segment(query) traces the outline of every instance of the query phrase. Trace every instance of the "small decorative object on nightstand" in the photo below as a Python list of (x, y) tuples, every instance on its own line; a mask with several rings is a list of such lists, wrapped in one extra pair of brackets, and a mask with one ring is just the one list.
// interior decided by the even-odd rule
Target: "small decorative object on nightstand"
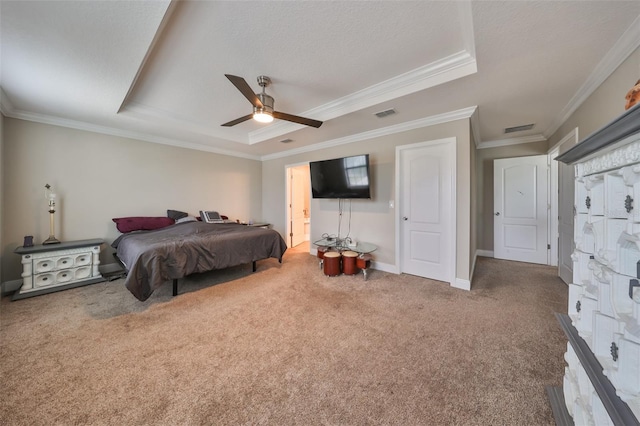
[(23, 274), (22, 272), (23, 283), (20, 289), (14, 293), (12, 300), (16, 300), (105, 281), (98, 269), (100, 263), (99, 259), (100, 247), (104, 241), (100, 239), (92, 239), (77, 241), (65, 242), (54, 245), (38, 245), (30, 247), (17, 247), (14, 252), (22, 256)]
[(25, 236), (24, 238), (23, 247), (31, 247), (34, 245), (33, 242), (33, 236)]

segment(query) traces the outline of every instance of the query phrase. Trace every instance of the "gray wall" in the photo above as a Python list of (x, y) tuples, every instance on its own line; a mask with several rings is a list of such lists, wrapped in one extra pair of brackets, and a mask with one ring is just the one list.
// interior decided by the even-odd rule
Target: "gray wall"
[(577, 126), (579, 130), (579, 140), (581, 141), (595, 131), (599, 129), (623, 113), (625, 104), (625, 97), (627, 93), (636, 83), (640, 77), (640, 47), (626, 59), (561, 126), (549, 139), (549, 147), (552, 147)]
[(233, 219), (247, 220), (260, 217), (262, 207), (261, 162), (89, 132), (9, 118), (5, 118), (3, 133), (3, 164), (4, 183), (2, 193), (2, 282), (20, 278), (21, 271), (20, 258), (12, 251), (18, 246), (22, 246), (24, 235), (33, 235), (35, 243), (40, 244), (49, 235), (49, 221), (44, 191), (44, 184), (50, 183), (60, 198), (56, 215), (56, 237), (62, 241), (96, 238), (104, 238), (107, 243), (103, 248), (101, 259), (102, 264), (115, 262), (109, 245), (119, 234), (111, 218), (126, 216), (165, 216), (167, 209), (183, 210), (195, 215), (201, 210), (217, 210)]
[[(351, 230), (350, 235), (358, 240), (374, 243), (379, 247), (375, 254), (376, 261), (391, 267), (395, 267), (395, 209), (389, 208), (389, 201), (395, 199), (395, 150), (397, 146), (451, 137), (457, 137), (457, 258), (456, 277), (468, 280), (470, 275), (471, 231), (471, 142), (469, 119), (452, 122), (428, 127), (291, 156), (263, 161), (263, 220), (273, 224), (275, 229), (284, 234), (286, 227), (285, 221), (286, 215), (285, 174), (286, 166), (312, 161), (366, 153), (370, 154), (372, 181), (372, 200), (355, 200), (351, 202), (352, 211)], [(311, 204), (311, 241), (319, 239), (323, 233), (337, 234), (338, 228), (338, 201), (312, 199)], [(346, 235), (347, 215), (343, 218), (341, 235)]]

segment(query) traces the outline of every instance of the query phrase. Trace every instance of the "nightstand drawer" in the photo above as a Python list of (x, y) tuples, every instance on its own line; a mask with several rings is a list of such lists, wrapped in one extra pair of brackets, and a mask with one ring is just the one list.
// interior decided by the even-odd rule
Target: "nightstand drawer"
[(22, 256), (23, 276), (23, 284), (19, 291), (14, 295), (13, 300), (104, 281), (98, 268), (100, 263), (99, 257), (102, 240), (83, 240), (79, 241), (29, 247), (20, 247), (14, 251)]

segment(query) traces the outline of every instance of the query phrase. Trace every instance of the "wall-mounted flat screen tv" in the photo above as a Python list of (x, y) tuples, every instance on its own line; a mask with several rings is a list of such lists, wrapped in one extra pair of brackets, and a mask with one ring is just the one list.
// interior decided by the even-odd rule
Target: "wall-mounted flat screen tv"
[(370, 186), (370, 179), (369, 154), (360, 155), (320, 161), (310, 162), (310, 174), (313, 198), (364, 199), (371, 199)]

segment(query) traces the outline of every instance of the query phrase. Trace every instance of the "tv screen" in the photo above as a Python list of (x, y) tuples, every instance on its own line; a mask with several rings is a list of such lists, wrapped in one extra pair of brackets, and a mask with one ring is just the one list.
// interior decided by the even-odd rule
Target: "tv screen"
[(369, 154), (361, 155), (320, 161), (310, 162), (310, 174), (313, 198), (341, 198), (346, 199), (371, 198), (370, 193)]

